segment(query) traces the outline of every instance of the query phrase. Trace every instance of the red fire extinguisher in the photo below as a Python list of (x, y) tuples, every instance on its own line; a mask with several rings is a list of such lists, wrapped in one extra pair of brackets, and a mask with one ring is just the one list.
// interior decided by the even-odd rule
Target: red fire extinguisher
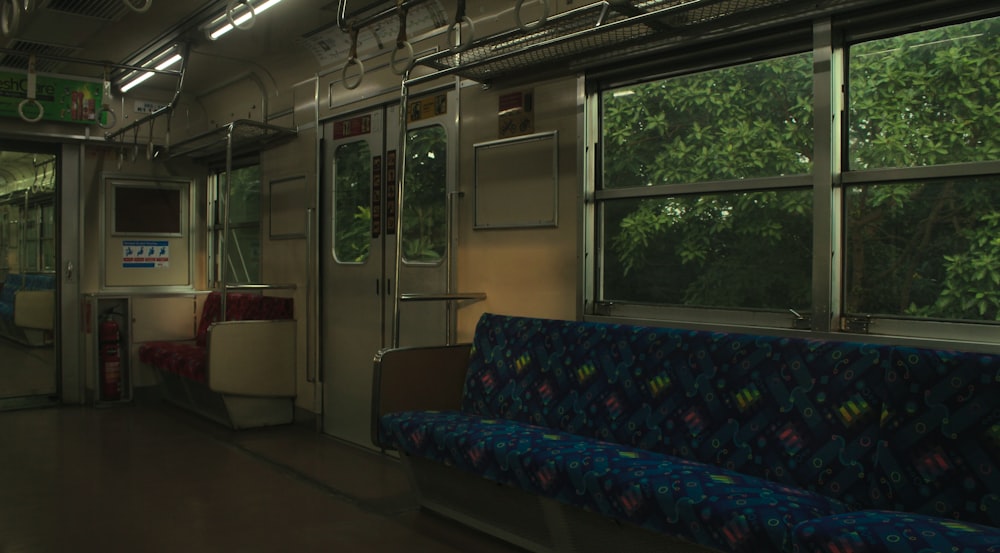
[(119, 324), (109, 312), (104, 316), (99, 329), (99, 382), (100, 398), (105, 401), (116, 401), (121, 399), (122, 391), (122, 377), (120, 351), (120, 343), (121, 337)]

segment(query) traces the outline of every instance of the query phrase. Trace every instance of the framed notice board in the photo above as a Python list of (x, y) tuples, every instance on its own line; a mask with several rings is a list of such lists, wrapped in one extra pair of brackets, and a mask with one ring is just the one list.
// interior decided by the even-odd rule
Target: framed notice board
[(558, 131), (552, 131), (507, 139), (475, 144), (474, 228), (481, 229), (539, 227), (553, 227), (558, 225)]

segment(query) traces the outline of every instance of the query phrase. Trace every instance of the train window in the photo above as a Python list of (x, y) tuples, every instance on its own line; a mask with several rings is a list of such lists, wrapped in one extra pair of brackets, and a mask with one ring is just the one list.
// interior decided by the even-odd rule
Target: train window
[(845, 312), (894, 317), (985, 322), (1000, 320), (1000, 189), (995, 162), (1000, 160), (1000, 113), (997, 102), (1000, 92), (996, 61), (1000, 56), (1000, 17), (851, 45), (848, 52), (849, 114), (848, 167), (845, 206)]
[(37, 271), (40, 269), (39, 264), (40, 240), (40, 227), (39, 223), (40, 209), (38, 206), (30, 207), (25, 213), (24, 218), (24, 246), (21, 252), (23, 256), (20, 265), (25, 271)]
[(334, 218), (333, 222), (334, 244), (334, 258), (341, 263), (365, 263), (370, 253), (372, 219), (371, 208), (371, 152), (368, 143), (363, 140), (339, 145), (334, 152)]
[[(226, 259), (225, 276), (226, 284), (247, 284), (261, 282), (260, 168), (258, 164), (233, 169), (230, 173), (232, 181), (229, 191), (229, 231), (226, 244)], [(219, 249), (220, 239), (224, 230), (223, 222), (222, 203), (216, 200), (213, 218), (215, 260), (219, 258)], [(226, 172), (216, 174), (216, 197), (220, 199), (226, 192)]]
[[(812, 54), (793, 55), (635, 84), (602, 85), (593, 101), (599, 119), (600, 154), (594, 196), (596, 263), (592, 288), (597, 313), (615, 316), (683, 319), (696, 322), (790, 326), (788, 311), (795, 312), (794, 327), (997, 343), (996, 324), (1000, 319), (1000, 110), (996, 60), (1000, 58), (1000, 18), (988, 18), (889, 36), (867, 27), (841, 50), (817, 34), (816, 49), (834, 53), (834, 64), (813, 64)], [(830, 110), (843, 125), (832, 125), (814, 117), (814, 105)], [(809, 313), (831, 314), (808, 323)], [(813, 144), (816, 131), (832, 135)], [(852, 36), (847, 28), (829, 36)], [(829, 79), (845, 86), (822, 86)]]
[(811, 304), (812, 196), (801, 177), (790, 186), (786, 176), (810, 174), (813, 145), (811, 54), (800, 54), (609, 90), (601, 94), (603, 167), (598, 194), (603, 232), (602, 299), (611, 302), (745, 309), (808, 309)]
[(404, 202), (402, 224), (402, 256), (404, 261), (410, 263), (440, 263), (444, 257), (447, 237), (446, 201), (447, 151), (447, 136), (443, 127), (436, 125), (409, 131), (407, 135), (407, 155), (405, 183), (406, 197)]
[(21, 267), (28, 271), (53, 271), (55, 267), (55, 232), (54, 205), (50, 201), (30, 207), (26, 212), (24, 223), (24, 246), (22, 253)]
[(56, 263), (55, 259), (56, 255), (56, 243), (55, 208), (53, 204), (46, 204), (41, 207), (42, 224), (40, 229), (41, 231), (41, 270), (46, 272), (55, 270)]

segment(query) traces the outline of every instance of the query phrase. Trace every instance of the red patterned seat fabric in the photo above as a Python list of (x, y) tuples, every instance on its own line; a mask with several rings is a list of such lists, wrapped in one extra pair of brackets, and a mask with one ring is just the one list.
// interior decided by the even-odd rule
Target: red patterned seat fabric
[[(139, 357), (142, 362), (158, 369), (174, 373), (201, 382), (207, 382), (207, 340), (208, 328), (220, 319), (221, 307), (221, 294), (212, 291), (206, 299), (202, 311), (194, 344), (183, 342), (150, 342), (142, 345), (139, 350)], [(259, 320), (289, 320), (294, 318), (294, 304), (291, 298), (274, 297), (248, 293), (228, 293), (226, 305), (226, 321)]]

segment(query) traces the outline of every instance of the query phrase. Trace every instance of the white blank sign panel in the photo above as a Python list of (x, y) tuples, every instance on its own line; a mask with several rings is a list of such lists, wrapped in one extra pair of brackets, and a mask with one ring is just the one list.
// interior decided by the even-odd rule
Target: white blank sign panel
[(475, 229), (551, 226), (557, 226), (558, 191), (558, 136), (556, 131), (490, 142), (475, 144)]

